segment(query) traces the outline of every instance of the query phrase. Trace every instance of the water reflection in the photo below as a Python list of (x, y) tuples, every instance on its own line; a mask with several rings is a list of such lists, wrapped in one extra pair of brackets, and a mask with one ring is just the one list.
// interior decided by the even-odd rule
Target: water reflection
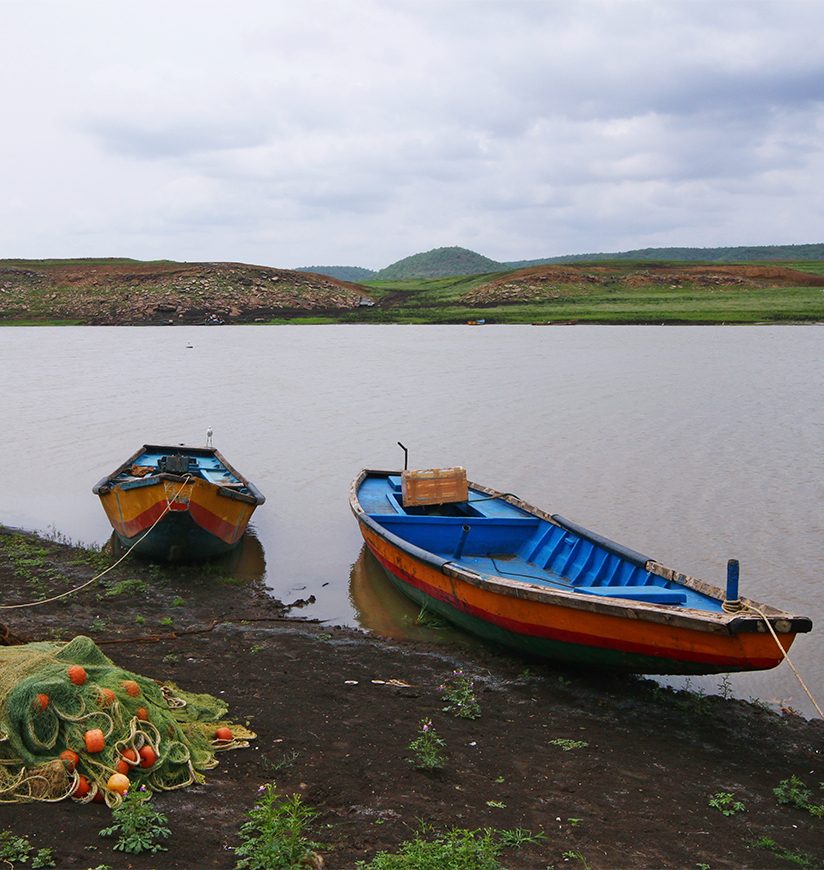
[[(262, 582), (266, 573), (266, 563), (263, 545), (252, 528), (249, 526), (237, 546), (227, 554), (211, 559), (201, 564), (208, 567), (209, 573), (222, 574), (244, 582)], [(115, 558), (120, 558), (128, 551), (114, 532), (103, 547)], [(134, 551), (134, 556), (139, 556), (139, 548)]]
[(479, 641), (425, 611), (394, 587), (387, 578), (382, 567), (364, 544), (357, 559), (351, 568), (349, 594), (351, 604), (358, 626), (383, 637), (439, 643), (478, 645)]

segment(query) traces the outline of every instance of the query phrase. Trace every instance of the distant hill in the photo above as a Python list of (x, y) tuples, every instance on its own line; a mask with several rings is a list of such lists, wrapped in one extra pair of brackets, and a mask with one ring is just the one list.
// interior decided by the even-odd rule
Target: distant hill
[(478, 274), (501, 271), (506, 267), (499, 263), (477, 253), (461, 247), (444, 247), (406, 257), (379, 271), (374, 280), (391, 280), (421, 278), (432, 278)]
[(502, 264), (507, 268), (522, 268), (539, 265), (610, 260), (667, 261), (681, 261), (715, 263), (742, 263), (758, 261), (809, 261), (824, 260), (824, 244), (813, 244), (772, 246), (749, 246), (702, 248), (677, 247), (669, 248), (646, 248), (617, 253), (590, 253), (531, 260), (512, 261)]
[(435, 278), (500, 272), (541, 265), (614, 260), (722, 263), (741, 263), (767, 261), (782, 261), (795, 262), (824, 260), (824, 243), (813, 244), (770, 246), (749, 246), (702, 248), (679, 247), (638, 249), (624, 252), (572, 254), (548, 258), (499, 262), (462, 247), (444, 247), (406, 257), (378, 271), (352, 266), (322, 266), (302, 267), (296, 271), (318, 273), (346, 281), (398, 280), (421, 278)]
[(294, 270), (298, 272), (305, 272), (320, 274), (335, 278), (339, 280), (357, 283), (368, 280), (372, 280), (378, 275), (376, 271), (361, 267), (355, 266), (309, 266), (307, 267), (300, 267)]

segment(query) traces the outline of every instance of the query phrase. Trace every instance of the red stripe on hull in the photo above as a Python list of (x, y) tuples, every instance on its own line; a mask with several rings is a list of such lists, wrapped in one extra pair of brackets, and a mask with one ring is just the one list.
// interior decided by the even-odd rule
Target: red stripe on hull
[[(227, 522), (196, 503), (190, 501), (188, 508), (192, 520), (199, 526), (209, 533), (230, 545), (236, 543), (242, 535), (244, 530)], [(130, 520), (117, 525), (117, 531), (129, 538), (133, 538), (148, 530), (159, 518), (164, 512), (166, 508), (166, 501), (162, 500), (155, 503), (148, 509)], [(172, 510), (178, 511), (185, 510), (187, 506), (180, 502), (173, 502)]]
[[(515, 620), (492, 613), (467, 603), (432, 586), (421, 579), (410, 574), (380, 555), (367, 541), (371, 552), (387, 571), (425, 594), (478, 619), (495, 625), (514, 634), (547, 639), (581, 646), (601, 648), (671, 660), (723, 666), (741, 667), (742, 658), (681, 649), (647, 645), (630, 641), (621, 641)], [(775, 658), (767, 659), (747, 659), (748, 668), (769, 669), (777, 663)]]

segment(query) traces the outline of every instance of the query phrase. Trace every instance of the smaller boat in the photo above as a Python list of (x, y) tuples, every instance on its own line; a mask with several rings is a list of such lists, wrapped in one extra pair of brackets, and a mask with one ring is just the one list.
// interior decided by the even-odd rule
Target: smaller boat
[(350, 505), (369, 549), (392, 583), (418, 604), (487, 640), (531, 654), (578, 664), (649, 674), (706, 674), (767, 669), (780, 664), (798, 633), (811, 631), (811, 619), (738, 597), (738, 562), (730, 561), (726, 591), (678, 572), (568, 520), (532, 507), (513, 495), (468, 482), (463, 468), (420, 471), (362, 471), (350, 487)]
[(217, 450), (210, 446), (204, 448), (147, 444), (93, 487), (119, 540), (126, 548), (137, 544), (136, 554), (152, 559), (179, 562), (198, 561), (223, 554), (233, 549), (241, 540), (253, 511), (266, 500), (255, 486), (232, 467)]

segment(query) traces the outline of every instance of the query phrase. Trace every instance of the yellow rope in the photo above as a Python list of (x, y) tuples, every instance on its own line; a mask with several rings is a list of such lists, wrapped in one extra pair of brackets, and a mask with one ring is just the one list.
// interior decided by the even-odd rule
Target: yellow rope
[(748, 610), (757, 614), (763, 619), (783, 656), (789, 665), (802, 688), (805, 692), (818, 714), (820, 718), (824, 719), (824, 713), (798, 671), (778, 637), (769, 619), (763, 611), (751, 604), (746, 604), (739, 601), (729, 602), (733, 607), (727, 608), (727, 601), (722, 606), (725, 612), (732, 613), (738, 613)]
[(153, 530), (160, 521), (171, 510), (171, 505), (183, 490), (190, 480), (190, 475), (187, 474), (182, 485), (172, 498), (166, 500), (166, 506), (161, 514), (147, 531), (114, 563), (99, 574), (79, 586), (65, 592), (49, 598), (33, 602), (11, 605), (0, 605), (0, 610), (6, 610), (32, 607), (47, 604), (76, 593), (98, 580), (125, 560), (131, 553)]

